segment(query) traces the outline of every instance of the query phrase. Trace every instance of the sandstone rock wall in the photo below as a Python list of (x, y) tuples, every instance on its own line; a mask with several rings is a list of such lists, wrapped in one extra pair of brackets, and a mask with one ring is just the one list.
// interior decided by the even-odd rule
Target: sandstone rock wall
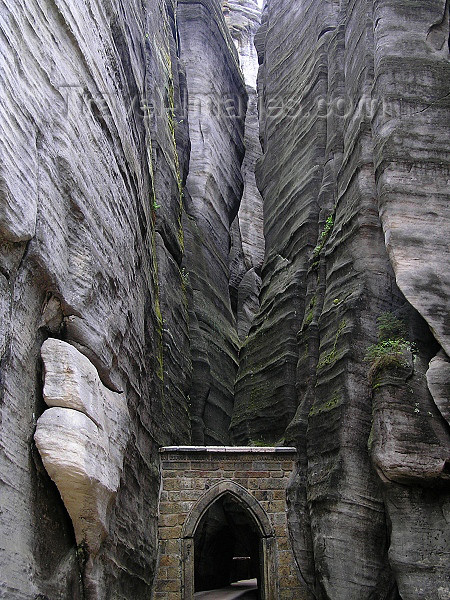
[[(162, 445), (190, 442), (192, 438), (220, 442), (228, 441), (239, 343), (229, 290), (230, 227), (238, 211), (242, 190), (243, 126), (247, 97), (235, 47), (223, 17), (220, 0), (129, 2), (117, 0), (1, 3), (2, 69), (0, 162), (1, 322), (0, 330), (2, 435), (1, 597), (10, 598), (148, 598), (156, 556), (156, 520), (159, 480), (157, 448)], [(44, 358), (67, 394), (43, 393), (41, 345)], [(36, 442), (55, 487), (44, 468), (33, 440), (37, 422)], [(124, 402), (123, 419), (111, 408)]]
[(263, 228), (263, 201), (257, 186), (255, 177), (256, 165), (262, 153), (259, 137), (257, 83), (258, 59), (254, 39), (260, 25), (261, 12), (255, 0), (229, 0), (222, 3), (225, 18), (237, 49), (248, 95), (248, 101), (246, 109), (244, 138), (245, 154), (241, 169), (244, 185), (239, 211), (232, 225), (232, 246), (230, 256), (230, 290), (233, 310), (236, 316), (240, 346), (247, 336), (259, 307), (259, 294), (261, 286), (261, 269), (264, 257), (265, 242)]
[[(442, 515), (448, 512), (448, 391), (443, 392), (448, 375), (445, 330), (448, 319), (448, 281), (446, 232), (448, 228), (448, 156), (444, 140), (448, 139), (448, 104), (449, 47), (448, 2), (426, 3), (354, 1), (267, 1), (256, 41), (262, 67), (259, 75), (261, 136), (264, 154), (258, 165), (257, 181), (264, 199), (265, 258), (262, 273), (261, 308), (241, 352), (232, 427), (234, 439), (241, 443), (296, 443), (299, 453), (297, 472), (290, 485), (290, 528), (298, 564), (312, 598), (438, 598), (448, 594), (449, 582), (443, 566), (447, 559), (448, 525)], [(404, 323), (403, 337), (381, 338), (379, 317)], [(383, 352), (381, 361), (365, 360), (369, 345), (378, 341)], [(402, 342), (403, 351), (385, 350)]]
[(200, 0), (178, 2), (178, 16), (181, 58), (184, 62), (189, 100), (188, 114), (191, 149), (189, 168), (184, 194), (185, 215), (184, 220), (186, 256), (184, 264), (190, 296), (190, 336), (193, 365), (192, 385), (189, 391), (194, 442), (200, 444), (225, 444), (229, 439), (229, 429), (234, 401), (234, 387), (238, 358), (238, 341), (235, 315), (232, 309), (229, 287), (230, 269), (231, 225), (238, 211), (243, 187), (243, 180), (240, 167), (244, 154), (244, 124), (247, 96), (236, 49), (224, 20), (220, 2)]
[[(302, 579), (315, 600), (442, 600), (449, 596), (448, 566), (449, 463), (448, 216), (449, 1), (357, 0), (266, 0), (262, 21), (255, 0), (88, 0), (0, 1), (0, 486), (0, 597), (23, 599), (146, 599), (154, 581), (159, 483), (158, 446), (191, 443), (294, 443), (299, 457), (288, 491), (291, 542)], [(254, 39), (261, 65), (257, 87)], [(364, 359), (372, 343), (372, 359)]]
[[(1, 482), (2, 488), (0, 594), (1, 598), (75, 598), (88, 597), (144, 598), (149, 591), (155, 558), (158, 485), (157, 446), (176, 440), (189, 442), (190, 427), (186, 395), (191, 370), (187, 332), (187, 313), (180, 270), (182, 251), (179, 160), (176, 155), (172, 111), (178, 100), (179, 81), (173, 23), (173, 6), (158, 0), (143, 10), (141, 2), (3, 2), (0, 7), (1, 49), (0, 224), (1, 252)], [(109, 531), (94, 563), (89, 559), (93, 549), (89, 539), (77, 549), (72, 527), (58, 492), (43, 467), (32, 439), (36, 422), (45, 409), (42, 394), (40, 347), (48, 337), (63, 340), (80, 351), (108, 389), (125, 396), (130, 417), (123, 465), (115, 477), (120, 486), (109, 506)], [(58, 425), (57, 408), (52, 408), (43, 414), (51, 438)], [(61, 444), (61, 464), (68, 458)], [(100, 461), (96, 468), (107, 471), (109, 467)]]

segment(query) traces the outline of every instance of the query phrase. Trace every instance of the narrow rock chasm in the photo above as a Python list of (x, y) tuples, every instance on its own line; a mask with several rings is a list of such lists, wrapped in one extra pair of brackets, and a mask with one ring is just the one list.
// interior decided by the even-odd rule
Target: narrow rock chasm
[[(265, 0), (262, 11), (257, 0), (46, 0), (0, 1), (0, 599), (139, 600), (151, 596), (160, 553), (157, 529), (161, 481), (159, 447), (181, 445), (295, 446), (298, 458), (287, 490), (289, 537), (302, 587), (301, 600), (444, 600), (450, 596), (449, 564), (450, 465), (449, 224), (449, 2), (445, 0)], [(238, 509), (215, 506), (239, 522)], [(280, 600), (288, 600), (280, 567)], [(201, 589), (211, 577), (206, 560)], [(255, 563), (256, 543), (245, 549)]]

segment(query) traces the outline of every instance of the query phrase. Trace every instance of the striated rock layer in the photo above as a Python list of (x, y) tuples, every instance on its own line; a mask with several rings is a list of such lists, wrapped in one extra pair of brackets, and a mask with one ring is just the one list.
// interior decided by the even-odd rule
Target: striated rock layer
[(248, 95), (248, 102), (246, 107), (244, 136), (245, 156), (241, 168), (244, 185), (239, 211), (232, 225), (232, 246), (230, 254), (230, 291), (233, 310), (236, 316), (238, 335), (241, 344), (247, 336), (259, 307), (259, 294), (261, 286), (261, 269), (264, 257), (263, 206), (262, 198), (256, 184), (255, 172), (257, 163), (262, 154), (259, 138), (257, 87), (256, 80), (258, 68), (258, 59), (254, 41), (255, 35), (260, 25), (261, 12), (256, 0), (227, 0), (222, 3), (224, 15), (232, 37), (238, 51), (240, 64), (243, 73)]
[[(0, 1), (0, 598), (23, 600), (143, 600), (151, 595), (157, 557), (158, 446), (207, 443), (296, 444), (299, 459), (288, 490), (290, 537), (307, 597), (316, 600), (444, 600), (450, 596), (449, 565), (450, 462), (448, 210), (449, 2), (445, 0), (266, 0), (262, 19), (255, 0), (47, 0)], [(256, 84), (256, 48), (261, 66)]]
[(188, 114), (191, 149), (189, 168), (184, 194), (184, 222), (186, 255), (184, 265), (190, 296), (190, 336), (193, 366), (192, 386), (189, 391), (192, 421), (193, 441), (198, 444), (226, 444), (229, 439), (229, 429), (234, 401), (234, 383), (237, 369), (238, 345), (235, 316), (232, 309), (229, 288), (230, 271), (229, 260), (231, 241), (231, 225), (238, 211), (243, 184), (240, 166), (244, 155), (243, 128), (247, 97), (236, 50), (222, 14), (220, 2), (215, 0), (184, 0), (178, 3), (178, 19), (181, 57), (184, 63), (189, 101)]
[(448, 562), (449, 453), (448, 406), (448, 267), (448, 155), (444, 140), (448, 140), (449, 14), (445, 0), (410, 5), (400, 0), (373, 2), (368, 0), (314, 1), (267, 0), (256, 42), (261, 64), (259, 79), (261, 136), (264, 154), (258, 165), (257, 180), (264, 199), (265, 258), (262, 270), (261, 306), (241, 353), (232, 428), (237, 443), (273, 443), (282, 440), (298, 445), (298, 467), (289, 490), (291, 537), (302, 576), (312, 599), (440, 599), (450, 594), (450, 584), (444, 564)]
[[(184, 288), (180, 270), (182, 252), (180, 179), (186, 156), (177, 156), (175, 142), (188, 148), (182, 128), (174, 139), (173, 113), (181, 110), (179, 91), (184, 77), (178, 69), (172, 3), (159, 0), (146, 4), (135, 1), (0, 3), (1, 56), (0, 145), (0, 280), (1, 436), (0, 597), (22, 599), (131, 598), (148, 598), (156, 556), (156, 519), (159, 481), (157, 451), (158, 445), (190, 440), (190, 423), (186, 399), (191, 369)], [(83, 354), (90, 369), (98, 372), (102, 385), (125, 399), (130, 421), (122, 445), (123, 459), (112, 484), (100, 452), (115, 438), (106, 428), (98, 439), (95, 425), (78, 413), (59, 408), (46, 409), (42, 396), (40, 347), (48, 337), (60, 339)], [(46, 472), (32, 440), (39, 416), (41, 435), (36, 438), (45, 460), (44, 437), (52, 444), (52, 462), (64, 461), (63, 439), (85, 435), (75, 443), (92, 444), (88, 474), (104, 491), (100, 513), (107, 507), (108, 519), (101, 517), (102, 533), (96, 541), (74, 523), (76, 536), (58, 491)], [(59, 487), (71, 517), (75, 516), (65, 491)], [(55, 424), (59, 419), (61, 444), (55, 445)], [(99, 406), (98, 423), (108, 414)]]

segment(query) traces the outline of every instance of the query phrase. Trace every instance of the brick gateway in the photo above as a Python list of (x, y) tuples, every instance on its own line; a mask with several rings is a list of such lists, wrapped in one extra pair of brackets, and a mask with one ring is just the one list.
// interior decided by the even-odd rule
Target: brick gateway
[(194, 536), (202, 518), (215, 503), (226, 497), (231, 499), (247, 514), (259, 536), (260, 595), (262, 600), (302, 600), (305, 593), (297, 570), (288, 535), (286, 511), (286, 487), (292, 473), (296, 452), (294, 448), (224, 447), (170, 447), (161, 449), (161, 488), (159, 510), (159, 551), (157, 573), (152, 598), (156, 600), (194, 600), (194, 575), (195, 565)]

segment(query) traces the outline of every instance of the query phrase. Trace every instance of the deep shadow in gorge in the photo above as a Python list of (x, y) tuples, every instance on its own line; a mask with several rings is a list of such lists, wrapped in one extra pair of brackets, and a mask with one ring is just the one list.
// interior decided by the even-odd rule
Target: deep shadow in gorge
[(257, 525), (245, 509), (230, 495), (224, 495), (217, 500), (206, 512), (199, 523), (194, 540), (195, 591), (211, 590), (228, 587), (231, 583), (256, 578), (261, 581), (261, 567), (260, 563), (261, 541)]

